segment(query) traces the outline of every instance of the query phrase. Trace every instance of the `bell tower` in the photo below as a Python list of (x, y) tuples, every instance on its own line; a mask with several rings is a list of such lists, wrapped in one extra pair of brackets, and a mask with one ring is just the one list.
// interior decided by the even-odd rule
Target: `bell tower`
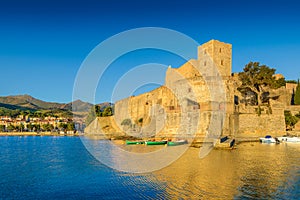
[[(210, 40), (210, 41), (198, 47), (198, 60), (202, 66), (207, 67), (213, 67), (207, 63), (212, 63), (217, 67), (219, 75), (223, 77), (223, 78), (228, 77), (230, 77), (232, 72), (232, 45), (216, 40)], [(211, 60), (206, 60), (209, 59)]]

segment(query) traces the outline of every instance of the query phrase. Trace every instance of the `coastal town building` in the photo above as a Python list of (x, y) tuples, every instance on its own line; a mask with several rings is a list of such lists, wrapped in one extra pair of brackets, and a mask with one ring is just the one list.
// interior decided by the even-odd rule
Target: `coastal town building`
[[(60, 130), (67, 124), (72, 122), (72, 119), (70, 119), (62, 117), (49, 117), (41, 118), (35, 117), (31, 118), (27, 116), (20, 115), (15, 118), (14, 118), (7, 116), (0, 116), (0, 126), (1, 124), (3, 130), (0, 130), (0, 132), (5, 131), (44, 131), (44, 125), (46, 125), (52, 129), (49, 131), (56, 130)], [(15, 128), (14, 130), (10, 130), (10, 126)]]

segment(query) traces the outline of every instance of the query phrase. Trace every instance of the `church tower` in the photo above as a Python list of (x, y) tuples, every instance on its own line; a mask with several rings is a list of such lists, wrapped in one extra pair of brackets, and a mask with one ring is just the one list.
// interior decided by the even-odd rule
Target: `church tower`
[(216, 67), (218, 70), (219, 75), (223, 77), (223, 78), (230, 77), (232, 72), (232, 45), (216, 40), (210, 40), (210, 41), (198, 47), (198, 62), (199, 60), (201, 66), (207, 67), (211, 67), (212, 65), (208, 63), (213, 63)]

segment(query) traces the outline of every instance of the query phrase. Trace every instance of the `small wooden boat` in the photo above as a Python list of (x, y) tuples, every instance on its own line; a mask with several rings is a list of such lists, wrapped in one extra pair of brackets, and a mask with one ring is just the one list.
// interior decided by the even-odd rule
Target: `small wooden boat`
[(187, 140), (180, 140), (176, 141), (168, 141), (167, 145), (168, 143), (168, 146), (174, 146), (183, 145), (188, 143)]
[(145, 144), (148, 145), (163, 145), (167, 144), (167, 141), (145, 141)]
[(132, 145), (145, 144), (145, 142), (143, 141), (132, 141), (126, 140), (125, 144), (126, 142), (126, 145)]

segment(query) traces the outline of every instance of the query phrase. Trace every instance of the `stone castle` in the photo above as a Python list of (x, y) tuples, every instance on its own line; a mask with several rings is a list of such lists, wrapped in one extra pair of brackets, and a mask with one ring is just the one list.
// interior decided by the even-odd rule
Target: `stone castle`
[(215, 40), (212, 40), (198, 47), (198, 58), (190, 60), (178, 68), (173, 68), (169, 67), (166, 73), (165, 81), (164, 85), (152, 91), (136, 96), (132, 96), (115, 103), (115, 116), (106, 118), (99, 118), (92, 123), (86, 130), (86, 132), (97, 132), (96, 129), (108, 134), (131, 135), (139, 137), (165, 137), (169, 138), (178, 137), (195, 137), (200, 138), (209, 135), (213, 137), (218, 137), (223, 135), (227, 135), (235, 137), (253, 137), (262, 136), (269, 134), (276, 136), (285, 134), (286, 129), (285, 124), (284, 111), (289, 105), (291, 93), (289, 89), (284, 87), (275, 91), (271, 91), (271, 97), (269, 105), (260, 107), (247, 105), (245, 99), (237, 89), (240, 83), (237, 74), (232, 74), (232, 45)]

